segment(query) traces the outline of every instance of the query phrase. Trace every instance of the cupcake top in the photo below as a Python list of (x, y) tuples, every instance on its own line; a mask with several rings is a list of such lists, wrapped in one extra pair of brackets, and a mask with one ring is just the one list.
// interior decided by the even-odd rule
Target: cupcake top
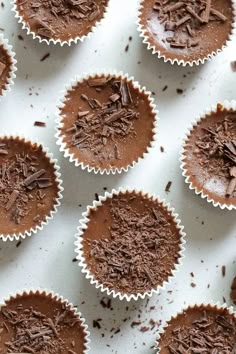
[(19, 138), (3, 137), (0, 141), (0, 220), (2, 220), (0, 227), (0, 234), (4, 239), (4, 236), (22, 233), (23, 234), (33, 228), (42, 223), (54, 208), (59, 191), (58, 183), (56, 180), (55, 167), (50, 161), (43, 150), (41, 145), (33, 144)]
[(6, 86), (10, 77), (11, 67), (13, 63), (12, 59), (7, 51), (4, 47), (4, 46), (0, 44), (0, 97), (2, 94), (4, 89), (5, 91), (6, 87)]
[(142, 30), (147, 38), (147, 43), (159, 53), (161, 57), (172, 60), (177, 59), (178, 61), (182, 60), (185, 62), (192, 62), (204, 59), (221, 49), (225, 45), (231, 34), (233, 22), (233, 5), (232, 0), (195, 0), (197, 1), (187, 0), (183, 1), (173, 0), (168, 1), (162, 0), (158, 1), (154, 0), (142, 0), (142, 6), (139, 20)]
[(230, 314), (228, 310), (224, 308), (220, 308), (202, 305), (202, 306), (189, 307), (182, 313), (171, 319), (160, 336), (159, 344), (159, 354), (168, 354), (179, 353), (183, 354), (188, 353), (235, 353), (236, 347), (236, 319), (234, 315)]
[(76, 83), (66, 94), (63, 105), (60, 109), (61, 128), (59, 130), (59, 136), (68, 151), (73, 157), (73, 159), (78, 161), (84, 165), (102, 171), (106, 171), (126, 168), (142, 157), (149, 147), (154, 135), (155, 112), (154, 112), (151, 99), (144, 89), (141, 90), (133, 81), (129, 80), (125, 77), (101, 74), (93, 76)]
[(30, 292), (10, 298), (0, 310), (0, 331), (1, 335), (0, 348), (0, 352), (12, 354), (21, 353), (28, 354), (32, 353), (49, 354), (84, 354), (86, 339), (86, 334), (79, 316), (75, 311), (68, 303), (64, 302), (50, 294), (35, 292), (37, 293)]
[(43, 38), (64, 41), (68, 41), (72, 39), (80, 38), (89, 33), (94, 25), (103, 18), (106, 7), (108, 3), (108, 0), (23, 0), (15, 0), (18, 11), (23, 20), (30, 29), (30, 31)]
[(204, 194), (217, 203), (229, 205), (236, 205), (236, 110), (223, 108), (222, 104), (218, 104), (216, 111), (208, 114), (194, 125), (185, 143), (183, 156), (182, 160), (185, 171), (185, 176), (188, 176), (188, 182), (192, 184), (196, 191)]
[(90, 209), (87, 217), (89, 220), (84, 228), (82, 238), (82, 251), (86, 266), (94, 278), (97, 282), (110, 290), (124, 294), (143, 294), (162, 285), (172, 273), (180, 257), (181, 243), (181, 235), (180, 228), (171, 212), (159, 201), (141, 193), (127, 191), (125, 192), (120, 192), (108, 198), (95, 208)]

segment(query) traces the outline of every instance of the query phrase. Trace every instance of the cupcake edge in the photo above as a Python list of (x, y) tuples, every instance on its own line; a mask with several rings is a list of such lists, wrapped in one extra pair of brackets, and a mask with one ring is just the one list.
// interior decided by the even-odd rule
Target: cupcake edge
[(85, 335), (85, 349), (82, 354), (86, 354), (90, 352), (90, 348), (89, 344), (91, 343), (90, 337), (90, 333), (88, 329), (88, 325), (87, 325), (85, 320), (82, 316), (81, 312), (77, 311), (72, 303), (71, 303), (66, 299), (64, 297), (53, 291), (49, 291), (46, 289), (31, 288), (29, 289), (24, 289), (20, 291), (18, 291), (14, 294), (10, 293), (10, 294), (8, 298), (4, 298), (2, 303), (0, 303), (0, 309), (5, 306), (6, 306), (6, 303), (12, 299), (14, 299), (19, 296), (20, 298), (24, 295), (45, 295), (46, 297), (50, 297), (57, 302), (58, 302), (67, 306), (72, 311), (75, 316), (79, 318), (81, 326)]
[[(57, 139), (56, 144), (60, 147), (60, 151), (63, 153), (65, 158), (69, 158), (69, 161), (73, 163), (76, 167), (80, 166), (84, 170), (98, 174), (115, 175), (116, 173), (121, 174), (122, 172), (126, 172), (130, 169), (134, 168), (138, 164), (148, 155), (150, 151), (154, 146), (156, 142), (157, 138), (157, 129), (159, 118), (158, 116), (159, 112), (156, 107), (154, 103), (154, 99), (150, 91), (147, 91), (145, 85), (143, 88), (136, 80), (135, 82), (134, 77), (129, 77), (128, 73), (124, 74), (122, 71), (118, 72), (115, 70), (104, 70), (106, 69), (97, 71), (93, 70), (89, 73), (85, 72), (80, 75), (75, 77), (69, 84), (65, 85), (65, 87), (61, 94), (62, 94), (57, 105), (56, 120), (56, 131), (55, 138)], [(124, 167), (112, 169), (103, 169), (96, 167), (92, 167), (88, 164), (85, 164), (81, 161), (80, 161), (70, 153), (70, 149), (66, 146), (67, 144), (63, 142), (63, 138), (60, 134), (60, 130), (63, 126), (62, 119), (60, 115), (60, 111), (65, 105), (65, 100), (67, 92), (73, 89), (79, 83), (92, 77), (96, 76), (96, 75), (100, 76), (104, 75), (105, 76), (109, 75), (119, 77), (128, 81), (132, 83), (133, 87), (137, 89), (146, 95), (150, 106), (151, 112), (154, 116), (154, 119), (152, 131), (152, 139), (147, 147), (145, 152), (135, 161), (134, 161), (129, 165)]]
[(34, 227), (32, 227), (24, 232), (16, 233), (12, 234), (4, 235), (0, 233), (0, 241), (4, 242), (17, 240), (24, 239), (28, 236), (31, 236), (39, 231), (43, 230), (44, 226), (48, 225), (49, 220), (53, 219), (54, 215), (58, 212), (58, 208), (61, 204), (61, 201), (63, 197), (62, 193), (64, 189), (62, 185), (63, 182), (61, 178), (60, 167), (59, 167), (57, 159), (53, 158), (53, 154), (49, 152), (48, 148), (44, 146), (44, 144), (39, 142), (36, 140), (31, 140), (27, 138), (20, 134), (12, 135), (4, 134), (0, 136), (0, 139), (5, 138), (19, 139), (24, 142), (32, 144), (33, 146), (35, 143), (38, 147), (42, 146), (42, 151), (49, 160), (49, 163), (53, 165), (54, 169), (55, 181), (57, 185), (58, 189), (58, 194), (53, 208), (47, 216), (46, 214), (45, 220), (40, 223)]
[(222, 305), (219, 301), (215, 303), (212, 301), (208, 302), (210, 303), (198, 303), (190, 304), (182, 309), (181, 311), (177, 312), (173, 315), (167, 320), (165, 322), (159, 330), (157, 334), (157, 338), (155, 342), (155, 346), (154, 349), (157, 350), (156, 354), (160, 354), (160, 349), (159, 344), (161, 337), (161, 335), (165, 333), (165, 332), (168, 327), (169, 323), (172, 319), (176, 319), (178, 316), (183, 314), (186, 310), (202, 307), (209, 308), (213, 310), (221, 310), (226, 309), (231, 316), (232, 314), (236, 320), (236, 313), (231, 305), (229, 308), (226, 303)]
[(186, 144), (188, 141), (193, 129), (203, 120), (207, 117), (206, 116), (212, 113), (216, 113), (218, 104), (222, 105), (222, 109), (231, 110), (231, 109), (236, 111), (236, 101), (234, 100), (230, 101), (226, 100), (222, 102), (218, 102), (217, 104), (211, 106), (200, 114), (196, 118), (188, 129), (183, 140), (183, 141), (180, 153), (180, 167), (182, 171), (182, 175), (185, 179), (185, 183), (189, 186), (189, 189), (194, 191), (196, 195), (200, 195), (202, 199), (206, 199), (208, 203), (213, 204), (214, 207), (220, 207), (221, 209), (236, 210), (236, 205), (223, 203), (223, 204), (218, 201), (216, 201), (212, 198), (209, 197), (208, 194), (204, 193), (203, 190), (197, 190), (197, 189), (189, 179), (190, 177), (186, 168), (186, 164), (184, 160), (186, 156), (184, 155), (185, 153)]
[(65, 45), (71, 46), (73, 44), (77, 44), (80, 40), (81, 44), (86, 38), (90, 38), (92, 34), (96, 32), (97, 28), (102, 25), (102, 24), (107, 18), (109, 12), (110, 4), (110, 0), (108, 0), (108, 3), (103, 14), (103, 16), (100, 21), (96, 21), (95, 25), (91, 27), (90, 31), (85, 35), (81, 36), (82, 37), (78, 36), (65, 41), (61, 41), (60, 39), (52, 39), (54, 38), (47, 39), (40, 36), (33, 32), (24, 20), (23, 16), (20, 15), (18, 10), (17, 7), (17, 0), (11, 0), (12, 9), (11, 9), (15, 14), (15, 19), (16, 17), (18, 23), (22, 25), (22, 29), (26, 31), (27, 35), (30, 35), (35, 39), (39, 40), (39, 43), (46, 43), (47, 45), (54, 44), (54, 45), (58, 44), (62, 47)]
[(14, 84), (14, 79), (16, 78), (16, 74), (17, 69), (16, 64), (17, 66), (17, 61), (15, 57), (16, 55), (14, 51), (13, 53), (13, 48), (9, 43), (8, 39), (5, 39), (3, 35), (4, 34), (0, 34), (0, 46), (2, 45), (3, 47), (7, 52), (12, 62), (10, 68), (9, 76), (5, 85), (5, 88), (3, 88), (2, 93), (0, 96), (0, 98), (1, 100), (1, 97), (6, 96), (7, 92), (11, 92), (11, 88)]
[[(127, 187), (123, 188), (121, 186), (118, 190), (114, 189), (110, 192), (105, 192), (104, 196), (100, 196), (98, 201), (94, 200), (91, 206), (87, 206), (86, 212), (82, 213), (82, 217), (79, 222), (80, 225), (77, 228), (77, 232), (75, 235), (76, 240), (73, 244), (76, 246), (75, 251), (77, 254), (76, 259), (78, 260), (78, 264), (81, 268), (81, 271), (89, 281), (93, 285), (103, 293), (105, 292), (108, 296), (112, 296), (114, 298), (119, 298), (119, 300), (124, 300), (124, 299), (128, 302), (132, 300), (136, 301), (139, 299), (143, 299), (146, 297), (150, 297), (154, 294), (158, 294), (165, 289), (166, 285), (175, 277), (183, 263), (185, 249), (186, 239), (185, 241), (186, 234), (184, 231), (184, 227), (181, 223), (179, 216), (175, 211), (174, 208), (170, 207), (170, 204), (161, 199), (157, 196), (152, 194), (143, 192), (142, 190), (138, 190), (134, 188)], [(157, 200), (161, 206), (163, 206), (166, 210), (170, 212), (172, 216), (180, 235), (180, 249), (178, 253), (178, 260), (174, 265), (170, 276), (160, 285), (148, 291), (143, 293), (133, 294), (123, 294), (115, 290), (112, 290), (100, 283), (95, 279), (93, 275), (87, 267), (85, 258), (83, 255), (82, 243), (84, 231), (83, 230), (87, 228), (87, 225), (89, 221), (89, 217), (88, 217), (90, 210), (95, 210), (97, 207), (102, 205), (105, 200), (113, 198), (113, 195), (123, 194), (126, 192), (134, 192), (150, 199)]]
[(227, 41), (222, 46), (222, 47), (210, 53), (205, 57), (202, 60), (201, 58), (196, 60), (189, 60), (185, 61), (184, 59), (172, 59), (161, 53), (161, 51), (156, 49), (155, 46), (150, 44), (149, 41), (148, 37), (145, 33), (145, 29), (141, 23), (141, 18), (144, 0), (140, 0), (140, 2), (138, 8), (137, 19), (136, 23), (139, 34), (139, 36), (142, 40), (142, 44), (143, 43), (147, 46), (147, 50), (152, 52), (153, 55), (157, 55), (158, 59), (163, 59), (165, 63), (170, 62), (168, 63), (175, 64), (185, 67), (186, 66), (193, 67), (194, 65), (199, 66), (199, 64), (203, 64), (208, 61), (212, 59), (221, 52), (227, 47), (228, 47), (230, 43), (236, 34), (236, 3), (232, 0), (231, 0), (232, 4), (232, 9), (233, 19), (231, 28), (231, 32), (228, 37)]

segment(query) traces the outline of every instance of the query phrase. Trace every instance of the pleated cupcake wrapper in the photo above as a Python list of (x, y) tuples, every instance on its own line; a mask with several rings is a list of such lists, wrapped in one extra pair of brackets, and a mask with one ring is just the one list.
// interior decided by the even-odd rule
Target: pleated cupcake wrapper
[(12, 61), (10, 68), (9, 76), (5, 85), (5, 87), (2, 91), (2, 95), (1, 93), (0, 98), (1, 100), (1, 97), (6, 95), (7, 93), (11, 91), (11, 88), (14, 84), (14, 79), (16, 78), (16, 74), (17, 69), (16, 67), (17, 61), (15, 58), (15, 54), (12, 50), (12, 46), (11, 45), (10, 46), (7, 38), (6, 40), (3, 36), (3, 34), (0, 34), (0, 46), (4, 46), (3, 47), (7, 52), (10, 58), (11, 58), (11, 63)]
[(8, 301), (21, 297), (25, 295), (42, 295), (50, 298), (63, 305), (67, 308), (79, 319), (81, 328), (82, 328), (85, 336), (85, 349), (82, 354), (88, 354), (90, 350), (90, 349), (89, 345), (91, 341), (89, 337), (90, 337), (90, 333), (87, 325), (84, 318), (83, 318), (81, 313), (77, 311), (73, 304), (69, 302), (69, 301), (58, 294), (53, 292), (54, 291), (49, 291), (45, 289), (24, 289), (21, 291), (17, 291), (17, 293), (15, 294), (10, 294), (8, 298), (5, 298), (2, 304), (0, 304), (0, 309), (5, 306)]
[(57, 163), (57, 159), (53, 159), (53, 154), (48, 151), (50, 150), (41, 143), (37, 141), (33, 141), (21, 135), (10, 135), (6, 134), (0, 136), (0, 138), (9, 138), (18, 139), (26, 142), (27, 143), (31, 143), (32, 145), (36, 144), (38, 147), (42, 146), (42, 151), (49, 160), (50, 164), (52, 164), (54, 168), (55, 181), (57, 185), (58, 189), (58, 195), (55, 201), (53, 208), (50, 212), (41, 223), (27, 230), (23, 233), (21, 232), (12, 234), (4, 235), (0, 233), (0, 240), (5, 241), (3, 242), (24, 239), (28, 236), (31, 236), (39, 231), (43, 231), (44, 225), (45, 227), (58, 211), (58, 207), (61, 205), (61, 201), (63, 197), (62, 193), (64, 189), (62, 186), (63, 182), (61, 178), (60, 168)]
[(155, 348), (157, 350), (156, 354), (158, 354), (160, 353), (160, 349), (159, 344), (161, 337), (165, 332), (168, 327), (170, 321), (175, 319), (180, 315), (181, 315), (186, 311), (192, 309), (196, 309), (200, 307), (206, 307), (204, 308), (218, 311), (216, 310), (222, 310), (226, 309), (230, 316), (231, 314), (236, 320), (236, 313), (233, 308), (232, 306), (228, 308), (226, 304), (220, 304), (220, 302), (215, 303), (212, 301), (208, 302), (210, 303), (204, 303), (190, 304), (182, 310), (183, 311), (178, 312), (174, 315), (162, 325), (158, 332), (156, 341)]
[[(141, 87), (140, 84), (127, 74), (123, 74), (123, 72), (118, 72), (114, 70), (108, 70), (102, 69), (104, 70), (95, 71), (95, 70), (89, 73), (82, 73), (82, 75), (77, 77), (68, 85), (66, 85), (61, 97), (57, 106), (56, 121), (56, 132), (55, 136), (57, 140), (57, 145), (61, 146), (60, 147), (60, 151), (64, 153), (64, 157), (68, 158), (70, 162), (74, 163), (76, 167), (80, 166), (84, 170), (97, 174), (106, 175), (126, 172), (130, 169), (134, 167), (142, 161), (148, 154), (155, 144), (157, 137), (158, 115), (158, 111), (154, 102), (151, 92), (146, 90), (146, 87)], [(155, 117), (152, 131), (153, 135), (152, 139), (147, 147), (145, 152), (138, 159), (127, 166), (118, 168), (119, 167), (108, 169), (103, 169), (96, 167), (92, 167), (88, 164), (85, 164), (77, 158), (70, 152), (70, 148), (68, 148), (66, 143), (63, 142), (63, 138), (60, 134), (60, 129), (63, 127), (62, 118), (60, 115), (60, 110), (65, 106), (66, 102), (66, 94), (75, 87), (79, 83), (92, 77), (96, 76), (109, 75), (116, 77), (121, 77), (121, 79), (126, 79), (127, 81), (132, 83), (133, 87), (137, 89), (142, 93), (146, 95), (149, 102), (150, 108), (151, 113), (153, 113)]]
[(81, 36), (77, 36), (68, 40), (62, 41), (64, 40), (49, 38), (51, 39), (49, 39), (42, 37), (33, 31), (31, 29), (27, 23), (24, 20), (23, 16), (21, 16), (18, 10), (17, 1), (18, 0), (13, 0), (11, 1), (12, 5), (12, 10), (15, 14), (15, 18), (17, 19), (18, 23), (22, 25), (22, 29), (27, 31), (27, 35), (30, 35), (35, 39), (39, 40), (40, 43), (46, 43), (47, 45), (54, 44), (59, 44), (62, 48), (62, 46), (66, 45), (70, 46), (79, 42), (83, 43), (85, 39), (90, 38), (93, 33), (95, 33), (98, 27), (101, 26), (106, 19), (109, 11), (110, 5), (110, 0), (109, 0), (102, 17), (101, 20), (97, 21), (94, 26), (92, 26), (89, 32), (85, 35)]
[[(135, 301), (146, 298), (146, 297), (150, 297), (154, 294), (159, 294), (173, 278), (175, 278), (183, 262), (186, 242), (185, 239), (186, 234), (180, 220), (174, 210), (170, 205), (165, 203), (165, 201), (156, 196), (146, 193), (145, 194), (142, 190), (138, 190), (128, 187), (124, 188), (120, 188), (117, 190), (113, 189), (110, 193), (106, 192), (104, 196), (100, 196), (98, 201), (93, 202), (92, 206), (88, 206), (86, 211), (82, 215), (83, 218), (80, 220), (80, 224), (77, 229), (75, 245), (76, 246), (75, 251), (77, 255), (77, 259), (82, 272), (87, 280), (98, 289), (103, 293), (105, 293), (109, 296), (123, 300), (129, 301), (133, 300)], [(84, 258), (82, 243), (84, 230), (86, 229), (89, 222), (89, 214), (91, 210), (96, 210), (98, 206), (101, 206), (106, 199), (111, 199), (114, 195), (123, 194), (127, 192), (134, 192), (145, 197), (158, 201), (164, 208), (170, 212), (172, 216), (180, 235), (180, 250), (178, 254), (178, 259), (177, 263), (173, 265), (173, 270), (172, 268), (171, 274), (162, 284), (144, 293), (131, 294), (127, 294), (112, 290), (105, 286), (97, 280), (95, 278), (88, 268), (87, 266), (85, 256)]]
[(215, 51), (212, 52), (206, 56), (206, 57), (195, 60), (187, 60), (175, 58), (173, 59), (170, 58), (164, 54), (153, 45), (150, 43), (148, 35), (148, 30), (142, 25), (141, 20), (142, 11), (144, 7), (143, 4), (146, 0), (141, 0), (138, 9), (138, 18), (137, 23), (139, 35), (142, 40), (142, 42), (146, 45), (148, 50), (152, 52), (153, 55), (157, 55), (158, 58), (161, 59), (160, 58), (164, 60), (164, 62), (168, 62), (172, 64), (177, 64), (181, 66), (189, 66), (191, 67), (195, 65), (197, 66), (206, 62), (210, 60), (225, 49), (225, 48), (229, 46), (230, 43), (234, 37), (236, 33), (236, 4), (235, 0), (232, 0), (233, 17), (233, 21), (231, 29), (231, 32), (225, 44), (220, 48)]
[(194, 191), (196, 195), (200, 195), (202, 199), (206, 199), (208, 203), (212, 203), (214, 207), (220, 207), (221, 209), (236, 210), (236, 203), (235, 205), (231, 204), (221, 203), (211, 198), (208, 194), (204, 193), (201, 189), (197, 188), (190, 180), (191, 175), (189, 173), (187, 169), (186, 162), (183, 162), (186, 158), (185, 154), (187, 149), (187, 144), (190, 136), (193, 130), (201, 121), (205, 119), (206, 116), (212, 113), (217, 112), (217, 105), (220, 104), (222, 107), (222, 109), (231, 110), (235, 110), (236, 112), (236, 101), (232, 100), (233, 101), (229, 101), (225, 100), (225, 101), (221, 103), (221, 102), (215, 105), (213, 105), (196, 118), (196, 119), (188, 130), (184, 138), (183, 143), (180, 154), (180, 159), (182, 174), (185, 178), (185, 183), (188, 184), (189, 188)]

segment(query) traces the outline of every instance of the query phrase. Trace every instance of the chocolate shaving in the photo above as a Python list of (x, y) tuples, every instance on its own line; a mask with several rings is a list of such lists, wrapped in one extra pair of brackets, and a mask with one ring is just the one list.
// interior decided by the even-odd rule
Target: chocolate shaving
[(34, 182), (40, 177), (46, 173), (47, 172), (43, 169), (40, 170), (31, 175), (25, 179), (24, 184), (25, 186), (29, 186), (30, 184)]
[(46, 125), (46, 123), (44, 122), (39, 121), (35, 121), (34, 124), (34, 126), (43, 127), (47, 126)]
[(9, 200), (5, 208), (6, 208), (6, 210), (12, 209), (11, 208), (15, 202), (17, 198), (19, 195), (19, 191), (15, 190), (14, 189), (10, 196)]

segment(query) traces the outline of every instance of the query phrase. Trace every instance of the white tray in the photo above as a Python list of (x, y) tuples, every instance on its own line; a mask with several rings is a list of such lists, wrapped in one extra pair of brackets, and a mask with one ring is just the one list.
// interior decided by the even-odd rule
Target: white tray
[[(189, 190), (181, 174), (179, 165), (179, 152), (184, 134), (193, 119), (203, 110), (217, 101), (235, 98), (236, 73), (231, 72), (230, 62), (236, 59), (236, 39), (228, 49), (210, 62), (197, 68), (183, 68), (166, 64), (152, 55), (141, 42), (136, 29), (136, 14), (137, 0), (111, 0), (111, 8), (106, 21), (90, 39), (71, 48), (49, 47), (27, 36), (18, 25), (10, 8), (9, 0), (5, 0), (5, 8), (0, 7), (0, 26), (16, 51), (18, 62), (17, 78), (12, 91), (0, 103), (0, 120), (1, 132), (14, 133), (22, 133), (29, 137), (38, 139), (45, 143), (59, 160), (61, 166), (65, 189), (63, 203), (57, 215), (45, 230), (37, 235), (27, 239), (18, 247), (13, 243), (0, 243), (0, 300), (22, 288), (39, 287), (51, 289), (59, 293), (78, 306), (86, 319), (91, 331), (91, 353), (98, 354), (115, 353), (119, 354), (128, 353), (147, 354), (152, 353), (158, 327), (141, 333), (141, 327), (151, 327), (149, 320), (153, 319), (158, 322), (164, 320), (190, 302), (223, 301), (223, 296), (230, 306), (229, 294), (231, 281), (236, 274), (236, 225), (235, 212), (222, 211), (213, 207)], [(79, 267), (71, 261), (75, 256), (73, 242), (77, 224), (87, 204), (91, 203), (96, 193), (103, 194), (103, 187), (110, 189), (127, 185), (134, 186), (158, 194), (172, 204), (180, 215), (186, 231), (188, 244), (184, 264), (178, 275), (165, 292), (146, 301), (129, 304), (112, 299), (112, 309), (104, 309), (100, 303), (103, 295), (95, 291), (82, 276)], [(55, 107), (61, 90), (75, 75), (94, 67), (101, 68), (110, 68), (127, 72), (154, 93), (160, 114), (158, 143), (147, 159), (131, 171), (120, 176), (97, 176), (84, 172), (70, 164), (59, 152), (55, 143), (54, 132)], [(46, 121), (46, 128), (34, 127), (35, 120)], [(93, 328), (93, 320), (101, 319), (101, 329)], [(170, 193), (165, 193), (165, 187), (168, 181), (173, 181)], [(142, 321), (142, 325), (131, 328), (132, 321)], [(40, 63), (40, 59), (49, 52), (51, 57)], [(226, 277), (222, 277), (221, 268), (226, 265)], [(176, 93), (177, 87), (185, 90), (182, 95)], [(160, 153), (160, 146), (164, 146), (165, 152)], [(24, 37), (24, 41), (18, 39), (19, 34)], [(128, 43), (129, 51), (124, 52)], [(161, 90), (167, 85), (166, 92)], [(189, 284), (196, 283), (194, 288)], [(120, 332), (114, 334), (119, 328)]]

